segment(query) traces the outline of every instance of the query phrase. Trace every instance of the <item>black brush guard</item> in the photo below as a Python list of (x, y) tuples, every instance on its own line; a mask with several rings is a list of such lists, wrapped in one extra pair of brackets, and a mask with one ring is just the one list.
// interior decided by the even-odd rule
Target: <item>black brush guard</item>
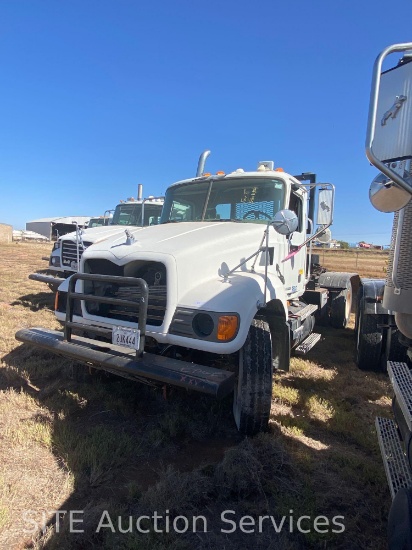
[[(218, 398), (223, 397), (232, 391), (235, 383), (235, 374), (232, 372), (144, 352), (148, 303), (148, 287), (146, 281), (138, 278), (76, 273), (70, 278), (67, 296), (66, 319), (63, 333), (56, 331), (39, 328), (21, 329), (15, 335), (17, 340), (28, 343), (79, 362), (128, 378), (153, 380), (158, 383), (174, 385), (212, 395)], [(96, 334), (111, 338), (112, 330), (101, 326), (89, 325), (73, 321), (74, 300), (90, 301), (136, 308), (138, 316), (137, 327), (140, 331), (140, 345), (135, 354), (132, 350), (111, 344), (73, 335), (73, 329)], [(103, 296), (97, 296), (74, 291), (77, 280), (111, 283), (140, 287), (140, 298), (138, 302)]]

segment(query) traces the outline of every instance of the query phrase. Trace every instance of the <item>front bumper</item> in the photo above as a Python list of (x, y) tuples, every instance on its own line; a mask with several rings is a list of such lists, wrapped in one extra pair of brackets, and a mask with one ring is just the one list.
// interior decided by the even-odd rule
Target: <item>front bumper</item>
[(62, 282), (65, 281), (65, 278), (58, 277), (50, 274), (47, 270), (40, 271), (31, 274), (27, 277), (31, 280), (44, 283), (48, 285), (54, 291), (56, 291)]
[(64, 334), (60, 332), (38, 328), (20, 329), (15, 336), (17, 340), (31, 344), (57, 354), (124, 377), (138, 380), (143, 378), (164, 384), (169, 384), (211, 395), (217, 398), (221, 398), (227, 395), (233, 390), (235, 381), (235, 373), (219, 369), (148, 353), (144, 353), (141, 357), (136, 357), (134, 350), (127, 350), (111, 344), (92, 340), (72, 335), (70, 342), (64, 339)]
[[(168, 384), (194, 390), (221, 398), (233, 390), (235, 379), (235, 373), (215, 368), (178, 360), (160, 355), (144, 353), (145, 345), (149, 290), (146, 281), (140, 278), (114, 276), (95, 274), (76, 273), (69, 278), (66, 307), (66, 316), (63, 333), (39, 328), (23, 329), (16, 333), (17, 340), (34, 345), (63, 356), (127, 378), (152, 380), (157, 383)], [(91, 332), (111, 340), (112, 328), (100, 326), (91, 327), (83, 324), (74, 318), (75, 300), (89, 301), (116, 306), (131, 307), (136, 310), (138, 321), (136, 327), (140, 332), (139, 349), (133, 350), (108, 343), (74, 335), (72, 331)], [(138, 293), (137, 300), (133, 301), (107, 296), (85, 293), (84, 282), (107, 282), (120, 285), (136, 287)], [(76, 292), (76, 282), (81, 284)]]

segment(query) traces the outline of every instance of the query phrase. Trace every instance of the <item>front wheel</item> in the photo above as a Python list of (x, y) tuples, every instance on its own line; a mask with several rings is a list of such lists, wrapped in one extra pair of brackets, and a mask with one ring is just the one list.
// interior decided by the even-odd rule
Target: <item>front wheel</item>
[(270, 413), (272, 394), (272, 344), (269, 326), (264, 320), (254, 319), (251, 324), (247, 338), (239, 353), (238, 372), (238, 378), (234, 391), (233, 414), (238, 429), (242, 434), (250, 436), (267, 429)]

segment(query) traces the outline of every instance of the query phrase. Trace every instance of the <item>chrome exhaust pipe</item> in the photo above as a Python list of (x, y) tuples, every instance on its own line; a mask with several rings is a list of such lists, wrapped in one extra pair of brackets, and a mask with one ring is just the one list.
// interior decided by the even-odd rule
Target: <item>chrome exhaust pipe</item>
[(196, 177), (200, 177), (203, 174), (206, 161), (211, 152), (210, 150), (205, 150), (200, 156), (198, 163), (197, 171), (196, 173)]

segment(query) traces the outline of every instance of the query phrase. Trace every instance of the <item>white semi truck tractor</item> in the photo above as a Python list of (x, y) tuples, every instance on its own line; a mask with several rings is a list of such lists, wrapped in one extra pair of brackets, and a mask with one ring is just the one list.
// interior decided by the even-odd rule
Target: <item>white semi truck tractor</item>
[[(394, 420), (387, 418), (376, 418), (376, 425), (381, 451), (392, 499), (388, 522), (388, 545), (391, 550), (412, 549), (412, 377), (411, 373), (412, 341), (412, 184), (411, 170), (412, 149), (412, 43), (391, 45), (378, 56), (374, 66), (366, 147), (368, 160), (381, 172), (370, 185), (370, 199), (375, 208), (383, 212), (395, 212), (386, 281), (362, 281), (356, 327), (358, 364), (361, 368), (373, 370), (387, 369), (394, 392), (392, 408)], [(392, 59), (392, 66), (387, 66)]]
[(50, 257), (45, 259), (49, 264), (47, 268), (38, 271), (29, 275), (29, 279), (45, 283), (54, 291), (68, 277), (78, 271), (81, 257), (85, 249), (95, 242), (123, 232), (125, 226), (136, 227), (143, 227), (159, 223), (163, 202), (163, 197), (152, 197), (142, 198), (142, 185), (139, 183), (137, 199), (132, 197), (120, 202), (113, 211), (107, 211), (102, 218), (94, 218), (96, 224), (84, 229), (77, 227), (76, 231), (62, 236), (54, 243)]
[(64, 325), (64, 332), (33, 328), (18, 330), (16, 338), (88, 365), (138, 381), (162, 386), (173, 385), (219, 398), (232, 394), (234, 420), (240, 432), (252, 435), (267, 428), (270, 417), (273, 369), (289, 370), (290, 353), (306, 354), (321, 338), (314, 329), (316, 322), (329, 322), (338, 329), (346, 327), (351, 312), (352, 296), (359, 282), (357, 274), (326, 272), (311, 259), (311, 241), (327, 233), (333, 219), (334, 185), (317, 183), (314, 173), (291, 176), (271, 161), (261, 161), (256, 168), (249, 171), (239, 168), (231, 172), (204, 173), (204, 166), (209, 150), (200, 157), (197, 176), (173, 184), (167, 189), (160, 224), (137, 229), (132, 228), (94, 243), (83, 251), (79, 271), (59, 286), (56, 302), (56, 316)]

